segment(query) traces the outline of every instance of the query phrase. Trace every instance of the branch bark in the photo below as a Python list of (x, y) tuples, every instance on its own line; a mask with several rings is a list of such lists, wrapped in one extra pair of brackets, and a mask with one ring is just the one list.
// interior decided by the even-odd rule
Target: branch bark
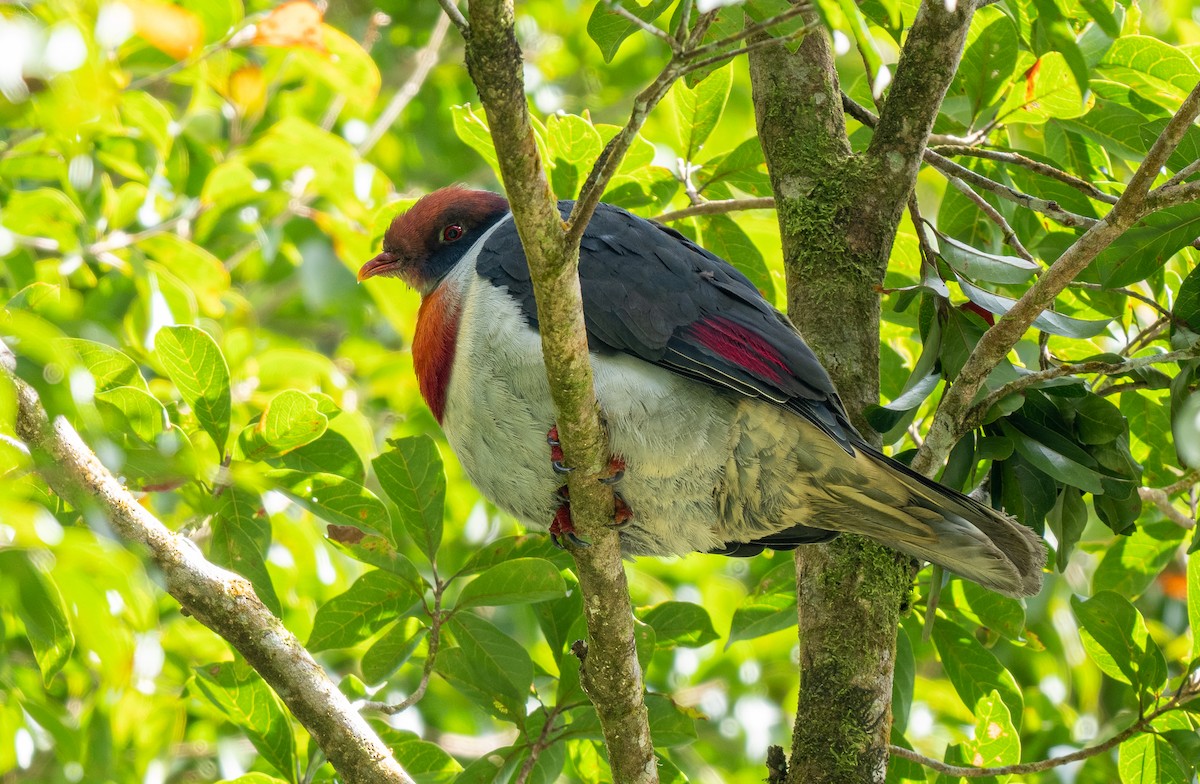
[(54, 492), (80, 510), (94, 510), (103, 516), (124, 544), (145, 550), (164, 578), (168, 593), (179, 602), (183, 610), (227, 641), (263, 677), (315, 740), (328, 759), (346, 781), (356, 784), (414, 784), (390, 751), (289, 630), (259, 600), (248, 581), (207, 561), (192, 541), (167, 529), (108, 471), (65, 418), (49, 419), (35, 392), (15, 375), (15, 355), (0, 341), (0, 379), (14, 385), (17, 401), (16, 433), (28, 447), (38, 469)]
[(1156, 207), (1148, 197), (1151, 186), (1167, 159), (1200, 113), (1200, 85), (1196, 85), (1155, 142), (1112, 209), (1070, 246), (1050, 268), (1046, 270), (1009, 311), (983, 335), (939, 405), (928, 435), (911, 464), (914, 470), (929, 474), (945, 460), (954, 444), (965, 433), (964, 422), (973, 400), (990, 373), (1018, 342), (1041, 312), (1050, 306), (1058, 295), (1113, 241)]
[[(866, 433), (861, 411), (879, 398), (880, 291), (895, 233), (918, 171), (929, 132), (957, 66), (973, 11), (973, 2), (960, 2), (953, 12), (938, 0), (923, 3), (911, 29), (871, 144), (864, 155), (852, 156), (845, 130), (841, 96), (828, 38), (824, 33), (808, 35), (794, 54), (775, 44), (750, 53), (750, 65), (758, 128), (776, 199), (788, 281), (789, 313), (834, 379), (852, 417)], [(844, 536), (830, 544), (803, 547), (796, 551), (801, 675), (801, 685), (787, 782), (880, 782), (885, 781), (897, 624), (911, 584), (911, 560), (862, 538)]]
[(521, 50), (515, 37), (512, 0), (475, 0), (470, 4), (466, 54), (468, 69), (484, 105), (514, 218), (528, 261), (536, 299), (545, 364), (556, 411), (558, 431), (567, 465), (578, 469), (568, 475), (573, 521), (592, 546), (571, 548), (581, 586), (590, 641), (581, 668), (581, 683), (598, 712), (615, 781), (638, 783), (659, 781), (652, 745), (641, 670), (636, 657), (631, 606), (617, 533), (609, 525), (613, 508), (613, 491), (598, 481), (609, 460), (608, 446), (600, 425), (589, 358), (578, 275), (578, 238), (569, 241), (537, 150), (524, 94)]

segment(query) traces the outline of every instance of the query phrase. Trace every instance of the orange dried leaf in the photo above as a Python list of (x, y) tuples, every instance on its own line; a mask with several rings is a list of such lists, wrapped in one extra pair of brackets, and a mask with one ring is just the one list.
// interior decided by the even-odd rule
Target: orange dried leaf
[(204, 39), (204, 29), (202, 20), (190, 10), (158, 0), (121, 0), (133, 15), (135, 32), (154, 47), (178, 60), (185, 59), (202, 46)]
[(237, 70), (230, 75), (228, 85), (228, 97), (242, 112), (255, 112), (262, 108), (266, 100), (266, 84), (260, 67), (253, 65), (248, 65)]
[(289, 0), (276, 8), (264, 19), (256, 25), (254, 44), (264, 46), (291, 47), (303, 47), (325, 53), (324, 37), (321, 10), (309, 0)]

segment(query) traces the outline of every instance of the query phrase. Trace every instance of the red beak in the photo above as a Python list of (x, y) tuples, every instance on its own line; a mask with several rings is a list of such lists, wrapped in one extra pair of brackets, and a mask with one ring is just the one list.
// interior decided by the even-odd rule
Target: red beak
[(357, 273), (357, 280), (361, 282), (378, 275), (385, 274), (400, 267), (399, 261), (394, 254), (384, 251), (363, 265)]

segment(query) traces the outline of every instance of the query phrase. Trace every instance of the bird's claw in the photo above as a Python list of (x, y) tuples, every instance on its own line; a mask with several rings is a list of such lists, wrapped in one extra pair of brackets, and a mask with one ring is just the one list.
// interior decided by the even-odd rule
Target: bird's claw
[(561, 459), (556, 460), (552, 460), (551, 465), (554, 472), (560, 475), (565, 475), (575, 470), (573, 467), (564, 465)]

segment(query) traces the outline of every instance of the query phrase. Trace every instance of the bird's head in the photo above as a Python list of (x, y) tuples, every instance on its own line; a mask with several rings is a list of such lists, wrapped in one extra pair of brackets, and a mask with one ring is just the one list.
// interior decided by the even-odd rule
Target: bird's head
[(459, 187), (446, 187), (424, 196), (408, 210), (394, 218), (384, 236), (382, 252), (359, 269), (358, 278), (360, 282), (375, 276), (398, 277), (425, 296), (434, 290), (446, 274), (461, 260), (463, 255), (486, 230), (509, 211), (508, 201), (498, 194)]

